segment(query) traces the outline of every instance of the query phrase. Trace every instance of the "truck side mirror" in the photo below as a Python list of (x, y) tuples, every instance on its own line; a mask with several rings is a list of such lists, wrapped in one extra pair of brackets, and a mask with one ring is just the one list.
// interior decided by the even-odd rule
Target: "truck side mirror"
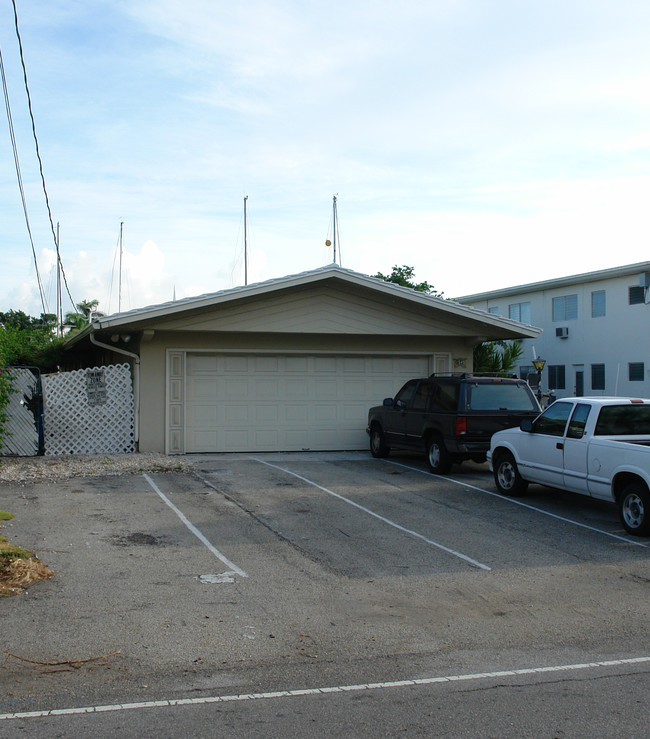
[(383, 406), (388, 407), (392, 407), (393, 405), (393, 398), (388, 397), (390, 398), (385, 398), (383, 401)]
[(525, 432), (529, 432), (529, 433), (533, 431), (533, 427), (532, 420), (530, 419), (525, 419), (521, 422), (520, 427), (520, 429)]

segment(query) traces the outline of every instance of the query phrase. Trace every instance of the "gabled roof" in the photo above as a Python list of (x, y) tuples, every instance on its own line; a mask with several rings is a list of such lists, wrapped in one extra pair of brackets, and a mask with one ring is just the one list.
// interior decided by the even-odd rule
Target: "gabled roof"
[(609, 279), (650, 273), (650, 262), (642, 262), (601, 270), (578, 274), (531, 283), (457, 297), (456, 300), (462, 303), (471, 303), (484, 300), (530, 293), (588, 283)]
[(131, 327), (141, 327), (147, 322), (180, 317), (186, 313), (233, 306), (236, 302), (259, 298), (298, 288), (306, 288), (320, 284), (338, 284), (369, 291), (384, 297), (387, 301), (394, 300), (406, 301), (414, 307), (421, 306), (423, 310), (434, 309), (452, 318), (476, 321), (491, 329), (503, 330), (508, 336), (535, 337), (540, 333), (539, 329), (449, 300), (436, 297), (372, 277), (333, 264), (321, 268), (245, 286), (241, 286), (202, 295), (149, 306), (107, 316), (95, 317), (90, 325), (69, 340), (71, 345), (90, 333), (105, 330), (121, 330)]

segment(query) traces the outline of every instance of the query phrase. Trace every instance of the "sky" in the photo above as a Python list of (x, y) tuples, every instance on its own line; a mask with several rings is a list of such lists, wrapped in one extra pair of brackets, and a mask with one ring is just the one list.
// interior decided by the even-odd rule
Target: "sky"
[[(337, 195), (339, 261), (343, 267), (371, 275), (405, 264), (447, 298), (648, 260), (650, 256), (650, 6), (647, 0), (548, 0), (544, 3), (504, 0), (183, 0), (15, 0), (33, 113), (54, 229), (59, 224), (60, 251), (70, 296), (64, 291), (63, 312), (72, 311), (72, 302), (97, 299), (104, 314), (244, 285), (244, 196), (247, 200), (248, 284), (318, 268), (332, 263), (332, 201)], [(56, 250), (37, 161), (11, 0), (0, 0), (0, 43), (27, 211), (48, 312), (56, 311)], [(0, 310), (42, 311), (30, 239), (20, 195), (7, 116), (0, 114)], [(121, 294), (119, 261), (120, 223), (122, 227)]]

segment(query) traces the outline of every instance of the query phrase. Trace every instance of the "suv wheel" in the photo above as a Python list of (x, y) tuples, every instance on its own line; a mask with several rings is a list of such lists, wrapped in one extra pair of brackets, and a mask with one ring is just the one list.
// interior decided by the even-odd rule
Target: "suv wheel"
[(447, 450), (441, 437), (432, 437), (427, 441), (426, 452), (427, 463), (431, 472), (437, 474), (446, 474), (451, 469), (451, 461)]
[(386, 444), (384, 435), (382, 429), (378, 425), (374, 425), (371, 430), (370, 435), (370, 450), (373, 457), (378, 458), (384, 458), (388, 456), (390, 452), (390, 448)]

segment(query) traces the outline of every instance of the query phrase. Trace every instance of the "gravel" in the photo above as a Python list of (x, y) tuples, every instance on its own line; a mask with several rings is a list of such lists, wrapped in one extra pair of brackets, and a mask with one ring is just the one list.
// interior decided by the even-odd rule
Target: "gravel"
[(87, 477), (110, 476), (148, 472), (167, 472), (187, 470), (191, 468), (190, 464), (176, 456), (168, 456), (150, 451), (149, 453), (105, 454), (29, 457), (8, 457), (0, 458), (0, 482), (23, 483), (37, 481), (51, 481), (77, 477)]

